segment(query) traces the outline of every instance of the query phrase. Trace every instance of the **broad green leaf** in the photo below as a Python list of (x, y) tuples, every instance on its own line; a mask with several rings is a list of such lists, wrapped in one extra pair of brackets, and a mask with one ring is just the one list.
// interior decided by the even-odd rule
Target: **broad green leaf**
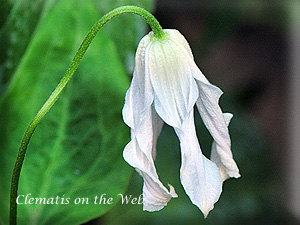
[[(47, 15), (50, 10), (61, 0), (1, 0), (1, 14), (6, 22), (0, 30), (0, 81), (5, 84), (0, 85), (0, 93), (4, 91), (2, 90), (12, 77), (12, 75), (18, 66), (31, 40), (32, 36), (39, 27), (41, 18)], [(127, 73), (131, 74), (133, 70), (134, 55), (137, 43), (145, 33), (146, 23), (142, 18), (134, 15), (128, 15), (117, 18), (110, 22), (106, 29), (116, 46), (122, 62), (125, 66)], [(99, 18), (114, 8), (123, 5), (136, 5), (151, 10), (153, 4), (153, 0), (145, 0), (141, 1), (137, 0), (123, 0), (119, 1), (103, 0), (93, 0), (100, 14)], [(13, 6), (7, 18), (5, 18), (11, 6)]]
[(0, 30), (0, 53), (0, 66), (2, 74), (2, 82), (7, 83), (11, 78), (13, 73), (16, 69), (22, 57), (25, 52), (27, 47), (31, 40), (31, 38), (39, 24), (40, 18), (48, 12), (50, 8), (51, 2), (56, 2), (57, 0), (53, 1), (45, 0), (32, 0), (12, 1), (2, 0), (1, 8), (3, 4), (2, 15), (6, 15), (7, 17), (2, 19), (5, 21)]
[[(128, 81), (114, 45), (107, 36), (106, 32), (100, 31), (87, 53), (77, 71), (58, 101), (41, 122), (31, 140), (25, 160), (20, 182), (19, 195), (27, 195), (34, 198), (69, 198), (69, 204), (39, 204), (26, 204), (18, 205), (18, 218), (19, 224), (79, 224), (102, 215), (113, 205), (103, 204), (94, 204), (93, 200), (94, 196), (103, 194), (113, 198), (113, 204), (117, 201), (119, 193), (123, 193), (127, 185), (131, 170), (122, 158), (122, 151), (129, 138), (128, 128), (122, 123), (121, 112), (125, 92), (128, 85)], [(14, 75), (8, 90), (0, 101), (0, 139), (1, 143), (0, 158), (0, 224), (7, 224), (8, 219), (9, 189), (12, 170), (17, 150), (26, 127), (35, 114), (53, 90), (68, 66), (81, 41), (90, 28), (100, 17), (92, 1), (71, 0), (61, 0), (41, 21)], [(89, 198), (89, 204), (73, 204), (76, 197)], [(19, 202), (24, 203), (25, 199), (21, 196)]]

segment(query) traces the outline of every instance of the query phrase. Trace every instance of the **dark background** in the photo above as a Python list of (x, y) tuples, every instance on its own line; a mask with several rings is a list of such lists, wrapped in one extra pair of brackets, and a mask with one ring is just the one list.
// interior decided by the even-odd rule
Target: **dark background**
[[(132, 210), (121, 205), (114, 209), (103, 218), (97, 221), (106, 224), (252, 224), (299, 224), (299, 209), (293, 209), (298, 215), (289, 210), (289, 206), (294, 205), (296, 200), (288, 198), (294, 184), (288, 181), (290, 174), (299, 174), (290, 167), (291, 148), (290, 143), (290, 87), (291, 74), (290, 67), (292, 47), (290, 41), (292, 33), (290, 29), (295, 22), (291, 16), (291, 1), (248, 1), (158, 0), (154, 12), (162, 27), (178, 29), (187, 39), (194, 54), (195, 60), (199, 67), (209, 80), (221, 88), (224, 92), (220, 102), (224, 111), (232, 112), (234, 117), (229, 128), (231, 133), (233, 153), (241, 172), (241, 178), (236, 180), (232, 179), (224, 183), (224, 188), (221, 198), (205, 221), (198, 209), (190, 203), (184, 192), (179, 190), (179, 199), (172, 200), (165, 209), (160, 212), (152, 213), (142, 212), (142, 206), (134, 206)], [(157, 166), (161, 179), (166, 182), (175, 183), (176, 191), (180, 188), (179, 179), (180, 156), (178, 142), (171, 128), (165, 126), (162, 135), (158, 142)], [(204, 154), (209, 155), (211, 139), (196, 112), (196, 119), (197, 131)], [(142, 187), (139, 176), (135, 174), (127, 193), (134, 193), (138, 187)], [(169, 160), (176, 161), (176, 166), (165, 162)], [(119, 212), (121, 217), (116, 219)], [(171, 181), (173, 176), (175, 181)]]

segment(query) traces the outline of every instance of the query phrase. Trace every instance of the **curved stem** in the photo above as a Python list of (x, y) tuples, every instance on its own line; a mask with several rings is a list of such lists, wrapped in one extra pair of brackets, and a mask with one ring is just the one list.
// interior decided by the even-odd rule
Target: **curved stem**
[(54, 104), (69, 81), (77, 68), (80, 62), (88, 48), (90, 44), (100, 29), (109, 21), (114, 17), (121, 14), (127, 13), (131, 13), (136, 14), (145, 18), (147, 22), (151, 27), (153, 31), (156, 38), (161, 38), (165, 35), (160, 25), (153, 15), (144, 9), (134, 6), (124, 6), (115, 9), (111, 11), (102, 17), (91, 29), (81, 44), (74, 57), (68, 69), (58, 85), (31, 122), (27, 128), (23, 137), (21, 143), (19, 150), (17, 154), (17, 158), (14, 166), (12, 178), (11, 182), (10, 203), (10, 216), (9, 220), (11, 225), (17, 224), (17, 205), (16, 200), (18, 192), (18, 187), (20, 175), (28, 144), (37, 126), (41, 120)]

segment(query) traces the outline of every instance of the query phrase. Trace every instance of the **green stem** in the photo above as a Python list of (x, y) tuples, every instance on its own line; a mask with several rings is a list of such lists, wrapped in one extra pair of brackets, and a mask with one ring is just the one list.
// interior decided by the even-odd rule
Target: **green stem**
[(88, 48), (90, 44), (100, 29), (109, 21), (114, 17), (121, 14), (127, 13), (131, 13), (136, 14), (145, 18), (147, 22), (150, 26), (153, 31), (156, 38), (161, 38), (165, 35), (160, 25), (153, 15), (147, 11), (141, 8), (134, 6), (124, 6), (115, 9), (111, 11), (102, 17), (91, 29), (81, 44), (72, 61), (68, 69), (65, 74), (56, 88), (28, 126), (22, 139), (21, 144), (19, 150), (17, 154), (17, 158), (14, 166), (12, 178), (11, 182), (10, 203), (10, 225), (14, 225), (17, 224), (17, 205), (16, 200), (18, 193), (18, 187), (20, 175), (23, 163), (28, 145), (31, 138), (37, 126), (41, 120), (54, 104), (69, 81), (77, 68), (80, 62)]

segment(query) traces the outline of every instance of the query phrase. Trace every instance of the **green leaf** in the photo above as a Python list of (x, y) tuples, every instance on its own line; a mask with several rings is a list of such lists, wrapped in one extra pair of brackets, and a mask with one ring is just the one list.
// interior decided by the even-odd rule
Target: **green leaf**
[(0, 30), (0, 53), (0, 66), (2, 73), (2, 82), (6, 84), (12, 77), (12, 75), (17, 67), (31, 40), (33, 34), (38, 26), (41, 17), (47, 13), (50, 9), (50, 5), (48, 0), (29, 0), (15, 1), (1, 0), (4, 2), (0, 4), (3, 5), (2, 12), (2, 16), (6, 17), (1, 19), (3, 20), (3, 25)]
[[(0, 30), (0, 82), (2, 82), (2, 88), (0, 85), (0, 93), (2, 93), (5, 86), (9, 83), (29, 44), (33, 35), (40, 25), (39, 21), (48, 14), (51, 10), (60, 0), (24, 0), (20, 1), (10, 0), (1, 0), (1, 14), (5, 22), (3, 26)], [(136, 46), (139, 41), (146, 32), (146, 24), (143, 18), (141, 18), (135, 15), (127, 15), (115, 18), (107, 25), (105, 30), (109, 33), (109, 37), (113, 40), (117, 48), (118, 54), (128, 74), (132, 74), (134, 63), (134, 57)], [(134, 5), (142, 7), (148, 10), (152, 10), (153, 0), (145, 0), (141, 1), (137, 0), (122, 0), (118, 1), (104, 0), (93, 0), (101, 16), (113, 9), (119, 6), (126, 5)], [(8, 18), (5, 17), (9, 13)], [(13, 6), (11, 10), (9, 8)]]
[[(21, 175), (19, 191), (19, 202), (24, 204), (18, 205), (18, 224), (79, 224), (102, 215), (113, 205), (103, 204), (94, 204), (93, 200), (94, 196), (105, 194), (113, 199), (113, 204), (117, 201), (119, 193), (123, 193), (127, 185), (131, 170), (122, 157), (122, 151), (129, 138), (129, 131), (122, 121), (121, 112), (125, 92), (128, 86), (128, 80), (118, 56), (116, 48), (105, 32), (100, 31), (66, 89), (62, 94), (58, 101), (41, 122), (31, 140), (25, 160)], [(66, 70), (81, 41), (90, 28), (100, 17), (93, 4), (90, 0), (61, 0), (47, 15), (43, 17), (14, 75), (8, 90), (0, 101), (0, 140), (1, 144), (0, 157), (0, 224), (7, 224), (9, 205), (9, 189), (12, 170), (18, 148), (23, 134), (28, 124), (53, 90)], [(25, 197), (28, 193), (32, 198), (45, 198), (49, 201), (59, 199), (57, 204), (25, 204)], [(89, 198), (89, 204), (73, 204), (76, 197)], [(61, 198), (68, 199), (70, 204), (62, 204)]]

